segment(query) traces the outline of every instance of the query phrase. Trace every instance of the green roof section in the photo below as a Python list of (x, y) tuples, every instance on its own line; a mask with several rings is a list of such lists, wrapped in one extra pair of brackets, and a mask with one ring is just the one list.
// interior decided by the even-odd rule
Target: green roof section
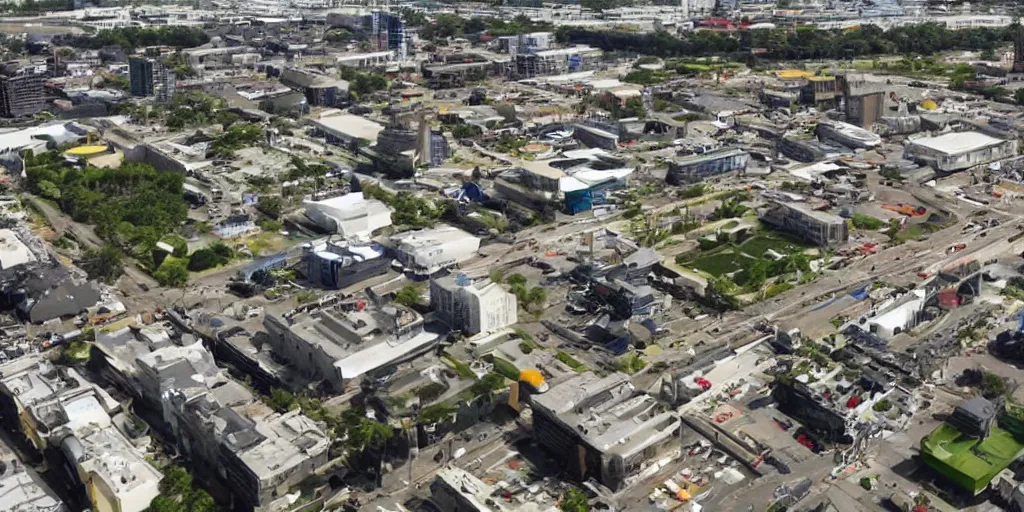
[(989, 435), (983, 439), (966, 436), (950, 423), (943, 423), (921, 441), (922, 459), (931, 467), (958, 486), (975, 494), (981, 493), (996, 475), (1024, 453), (1024, 444), (1017, 440), (1012, 433), (997, 426), (993, 426)]

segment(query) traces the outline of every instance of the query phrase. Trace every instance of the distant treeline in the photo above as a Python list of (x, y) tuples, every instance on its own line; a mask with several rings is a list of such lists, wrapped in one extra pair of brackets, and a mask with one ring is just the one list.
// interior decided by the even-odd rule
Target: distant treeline
[(189, 48), (199, 46), (208, 42), (211, 38), (201, 29), (192, 27), (176, 26), (150, 28), (128, 27), (98, 31), (97, 35), (65, 36), (56, 41), (59, 44), (85, 49), (97, 49), (109, 46), (119, 46), (127, 52), (131, 52), (140, 47), (153, 46), (169, 46), (179, 48)]
[(844, 59), (891, 54), (927, 55), (939, 52), (953, 50), (983, 51), (992, 49), (1011, 41), (1014, 27), (993, 29), (985, 28), (950, 30), (938, 23), (925, 23), (892, 28), (884, 31), (873, 24), (850, 30), (823, 30), (811, 27), (784, 28), (733, 32), (697, 31), (680, 38), (664, 32), (640, 33), (617, 31), (604, 31), (573, 27), (560, 27), (557, 31), (558, 41), (565, 43), (591, 45), (607, 51), (621, 51), (661, 57), (701, 57), (742, 53), (749, 54), (751, 49), (764, 49), (757, 54), (761, 58), (776, 60), (822, 59)]

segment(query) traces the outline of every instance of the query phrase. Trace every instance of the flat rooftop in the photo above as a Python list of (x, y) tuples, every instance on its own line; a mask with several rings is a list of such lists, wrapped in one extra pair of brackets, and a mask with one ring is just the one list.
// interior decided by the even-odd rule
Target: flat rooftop
[(939, 136), (914, 140), (910, 143), (947, 155), (952, 155), (974, 151), (1005, 143), (1006, 141), (977, 132), (956, 132), (954, 133), (949, 133)]
[(371, 120), (360, 116), (349, 114), (340, 114), (336, 115), (325, 115), (311, 121), (327, 130), (351, 137), (368, 140), (372, 142), (375, 142), (379, 133), (384, 130), (384, 126)]
[(789, 209), (799, 212), (804, 215), (826, 223), (834, 224), (839, 223), (845, 223), (845, 221), (842, 217), (832, 214), (812, 209), (805, 204), (789, 202), (782, 202), (776, 201), (776, 204), (781, 205)]
[(637, 394), (627, 375), (617, 372), (602, 378), (591, 372), (585, 372), (552, 388), (548, 392), (534, 396), (532, 400), (535, 406), (553, 416), (575, 431), (589, 444), (598, 450), (624, 454), (646, 445), (674, 427), (678, 420), (674, 413), (656, 413), (657, 400), (650, 395)]

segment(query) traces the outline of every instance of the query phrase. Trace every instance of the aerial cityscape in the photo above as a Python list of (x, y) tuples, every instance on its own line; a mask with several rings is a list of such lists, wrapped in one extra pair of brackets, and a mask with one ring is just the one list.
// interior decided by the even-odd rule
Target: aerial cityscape
[(348, 0), (14, 0), (0, 8), (0, 512), (586, 512), (590, 511), (773, 512), (1024, 512), (1024, 55), (1023, 8), (1009, 1), (629, 0), (438, 2)]

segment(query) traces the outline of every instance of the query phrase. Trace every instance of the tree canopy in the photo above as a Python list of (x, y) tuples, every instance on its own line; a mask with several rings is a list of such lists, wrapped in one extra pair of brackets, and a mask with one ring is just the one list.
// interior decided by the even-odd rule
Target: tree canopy
[(221, 510), (207, 491), (195, 486), (191, 475), (184, 469), (174, 464), (163, 469), (164, 476), (159, 485), (160, 494), (152, 500), (146, 512), (217, 512)]
[(117, 248), (108, 244), (99, 249), (90, 249), (84, 252), (82, 259), (79, 262), (79, 266), (87, 273), (90, 278), (102, 281), (107, 284), (113, 284), (124, 272), (123, 253)]
[(76, 221), (94, 225), (97, 235), (117, 247), (133, 251), (136, 256), (148, 255), (157, 242), (186, 219), (188, 209), (183, 197), (183, 176), (177, 173), (159, 172), (148, 164), (127, 162), (115, 170), (87, 166), (81, 170), (65, 165), (57, 152), (49, 152), (36, 156), (25, 154), (27, 186), (31, 192), (55, 201), (61, 209)]
[(210, 41), (210, 37), (199, 28), (180, 26), (152, 27), (137, 27), (133, 26), (99, 31), (96, 35), (73, 36), (62, 39), (58, 43), (77, 48), (88, 49), (98, 49), (108, 46), (119, 46), (126, 51), (133, 52), (136, 48), (150, 46), (170, 46), (178, 48), (190, 48), (202, 45)]
[(556, 33), (558, 40), (564, 43), (586, 44), (610, 51), (619, 51), (664, 57), (699, 57), (740, 53), (742, 49), (748, 56), (753, 48), (760, 49), (758, 58), (791, 60), (806, 59), (839, 59), (888, 54), (928, 55), (943, 51), (958, 50), (983, 51), (993, 49), (1011, 40), (1014, 27), (950, 30), (938, 23), (924, 23), (890, 28), (884, 31), (873, 25), (865, 25), (856, 30), (824, 30), (811, 27), (804, 28), (742, 31), (738, 34), (710, 31), (697, 31), (680, 38), (665, 32), (641, 33), (618, 31), (604, 31), (565, 26), (559, 28)]

